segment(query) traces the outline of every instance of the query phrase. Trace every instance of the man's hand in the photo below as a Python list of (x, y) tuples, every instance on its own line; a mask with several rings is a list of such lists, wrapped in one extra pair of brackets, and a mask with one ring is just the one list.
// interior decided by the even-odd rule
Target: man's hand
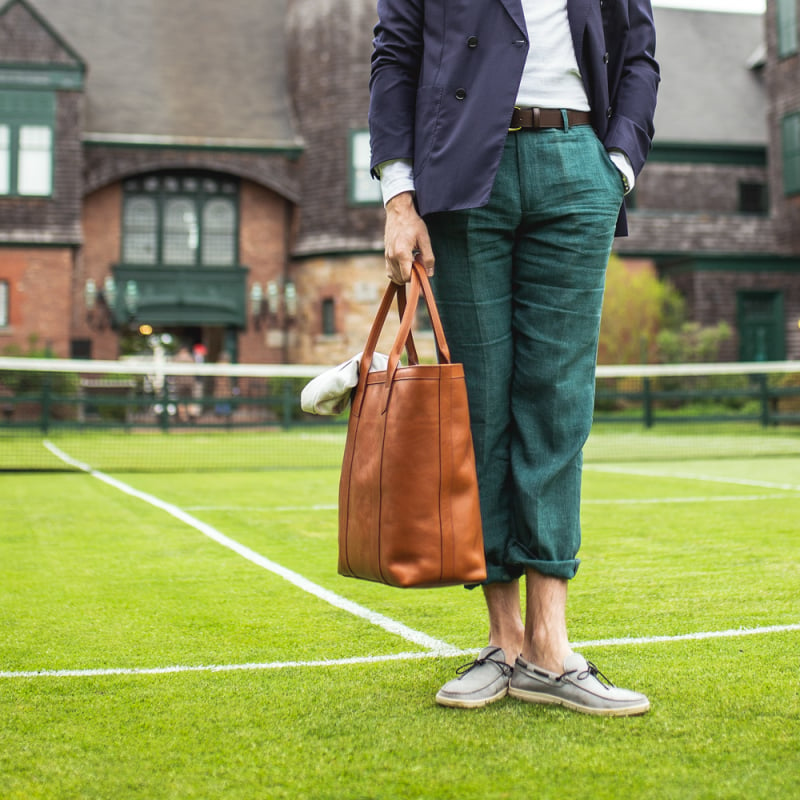
[(422, 263), (428, 276), (432, 278), (434, 271), (434, 258), (427, 228), (424, 222), (417, 212), (413, 202), (413, 193), (403, 192), (390, 199), (386, 206), (385, 245), (386, 275), (397, 284), (407, 283), (411, 276), (411, 265), (415, 257)]

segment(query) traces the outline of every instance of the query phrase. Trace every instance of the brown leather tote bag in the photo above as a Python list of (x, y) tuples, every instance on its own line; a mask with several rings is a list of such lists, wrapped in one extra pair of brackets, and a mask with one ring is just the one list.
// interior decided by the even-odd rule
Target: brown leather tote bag
[[(429, 282), (422, 266), (415, 262), (406, 303), (406, 288), (389, 283), (364, 349), (351, 408), (339, 490), (339, 574), (400, 587), (430, 587), (481, 583), (486, 573), (476, 474), (463, 365), (452, 363)], [(422, 291), (429, 309), (439, 356), (438, 364), (419, 364), (410, 330)], [(395, 294), (402, 319), (385, 371), (369, 372), (372, 357)], [(404, 349), (408, 355), (408, 366), (399, 363)]]

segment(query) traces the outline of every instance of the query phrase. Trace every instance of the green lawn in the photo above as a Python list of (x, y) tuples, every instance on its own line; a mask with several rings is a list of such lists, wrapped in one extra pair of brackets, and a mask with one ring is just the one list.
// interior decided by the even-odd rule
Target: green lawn
[[(796, 798), (800, 789), (800, 457), (590, 464), (585, 474), (583, 563), (571, 588), (570, 638), (617, 683), (647, 692), (653, 708), (644, 718), (598, 719), (509, 700), (473, 713), (436, 707), (434, 693), (486, 638), (486, 621), (480, 594), (459, 589), (404, 591), (339, 577), (336, 573), (336, 504), (338, 473), (335, 469), (114, 475), (123, 483), (168, 503), (314, 584), (466, 653), (428, 658), (424, 647), (331, 604), (205, 536), (183, 520), (84, 473), (7, 473), (0, 476), (0, 798), (565, 798)], [(750, 635), (651, 641), (656, 638), (742, 629), (766, 629)], [(72, 670), (72, 676), (14, 674)]]

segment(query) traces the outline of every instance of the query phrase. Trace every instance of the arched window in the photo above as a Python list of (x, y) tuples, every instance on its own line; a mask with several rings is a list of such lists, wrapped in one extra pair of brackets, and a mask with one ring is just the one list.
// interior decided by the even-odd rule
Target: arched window
[(197, 259), (198, 237), (198, 222), (195, 202), (187, 198), (178, 197), (166, 199), (164, 208), (163, 263), (173, 265), (190, 265), (196, 263)]
[(234, 179), (210, 174), (182, 173), (156, 173), (125, 181), (122, 242), (122, 259), (124, 263), (149, 265), (215, 267), (235, 266), (238, 261), (238, 184)]
[(221, 265), (233, 265), (235, 261), (235, 208), (233, 202), (226, 198), (217, 198), (206, 201), (203, 211), (203, 241), (202, 245), (203, 263)]
[(126, 199), (124, 209), (123, 227), (125, 234), (123, 238), (123, 262), (134, 264), (155, 264), (157, 257), (158, 214), (156, 200), (151, 197), (133, 196)]

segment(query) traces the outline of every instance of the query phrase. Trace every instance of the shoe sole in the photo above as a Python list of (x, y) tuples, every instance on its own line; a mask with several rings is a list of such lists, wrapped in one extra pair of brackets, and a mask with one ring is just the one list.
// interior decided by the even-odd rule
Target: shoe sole
[(583, 705), (567, 699), (548, 694), (522, 690), (509, 687), (508, 695), (522, 701), (535, 704), (552, 705), (559, 705), (574, 711), (591, 715), (620, 717), (642, 715), (648, 712), (651, 704), (647, 700), (637, 705), (614, 707), (598, 707)]
[(436, 695), (436, 701), (439, 705), (453, 708), (472, 709), (484, 707), (502, 699), (509, 693), (506, 687), (501, 692), (489, 697), (469, 700), (464, 698)]

